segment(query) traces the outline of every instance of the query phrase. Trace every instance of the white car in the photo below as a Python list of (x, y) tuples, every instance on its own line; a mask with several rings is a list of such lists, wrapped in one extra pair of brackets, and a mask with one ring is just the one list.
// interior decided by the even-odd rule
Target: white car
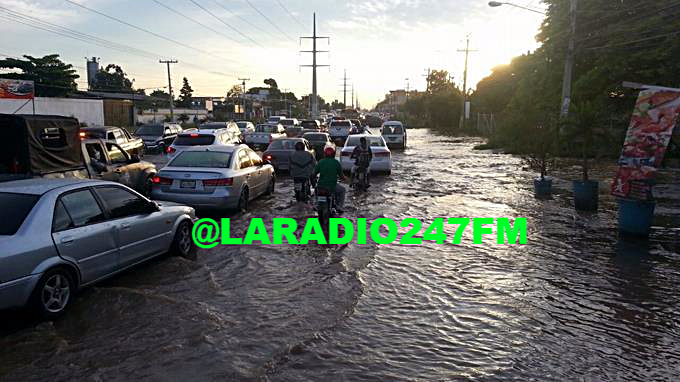
[(407, 139), (406, 131), (403, 125), (400, 121), (388, 121), (384, 122), (381, 128), (381, 134), (384, 138), (388, 146), (397, 147), (403, 149), (406, 147), (406, 143)]
[(226, 129), (205, 130), (195, 129), (177, 135), (173, 143), (166, 150), (168, 160), (175, 158), (180, 153), (184, 150), (196, 146), (207, 146), (212, 147), (216, 146), (235, 145), (239, 143), (230, 132)]
[(285, 119), (287, 117), (283, 116), (270, 116), (267, 121), (267, 124), (277, 124), (281, 122), (281, 120)]
[(350, 120), (332, 120), (329, 125), (328, 132), (332, 140), (334, 141), (338, 140), (343, 141), (348, 137), (353, 126)]
[(385, 172), (388, 176), (391, 172), (392, 163), (391, 158), (391, 152), (382, 136), (378, 136), (366, 134), (355, 134), (348, 137), (341, 151), (340, 160), (343, 171), (350, 171), (354, 164), (354, 160), (351, 157), (353, 151), (360, 143), (360, 138), (363, 137), (367, 139), (367, 141), (371, 148), (373, 154), (373, 158), (369, 166), (369, 170), (373, 172), (379, 171)]

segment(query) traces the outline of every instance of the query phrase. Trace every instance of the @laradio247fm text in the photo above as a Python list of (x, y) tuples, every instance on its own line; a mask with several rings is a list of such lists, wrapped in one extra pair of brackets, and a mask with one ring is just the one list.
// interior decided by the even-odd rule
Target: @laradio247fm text
[[(355, 221), (345, 218), (330, 218), (326, 233), (317, 218), (309, 218), (304, 221), (303, 227), (293, 218), (278, 217), (270, 220), (271, 225), (269, 229), (262, 218), (252, 218), (243, 237), (236, 236), (230, 231), (230, 218), (223, 218), (219, 221), (207, 218), (200, 219), (193, 225), (192, 236), (195, 244), (200, 248), (212, 248), (218, 245), (280, 245), (333, 244), (340, 245), (352, 243), (365, 244), (372, 242), (378, 244), (392, 244), (417, 245), (427, 241), (439, 244), (461, 244), (465, 232), (472, 232), (472, 244), (482, 244), (491, 240), (495, 244), (527, 244), (527, 217), (507, 218), (437, 218), (427, 224), (416, 218), (404, 218), (398, 222), (389, 218), (378, 218), (370, 221), (366, 218), (359, 218)], [(400, 236), (399, 227), (405, 232)]]

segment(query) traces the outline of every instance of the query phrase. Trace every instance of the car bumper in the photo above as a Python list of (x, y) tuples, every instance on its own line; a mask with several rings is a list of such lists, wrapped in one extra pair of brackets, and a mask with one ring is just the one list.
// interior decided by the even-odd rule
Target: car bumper
[(28, 302), (32, 292), (40, 278), (43, 274), (35, 274), (0, 284), (0, 309), (19, 308), (25, 306)]
[[(383, 160), (384, 159), (378, 160), (374, 158), (371, 162), (369, 166), (369, 171), (380, 172), (384, 172), (391, 171), (391, 159)], [(341, 159), (341, 164), (343, 171), (350, 171), (354, 165), (354, 161), (349, 159)]]
[(155, 187), (152, 190), (152, 199), (162, 201), (168, 201), (190, 206), (196, 209), (228, 209), (237, 207), (239, 196), (240, 195), (231, 190), (223, 190), (223, 191), (210, 194), (174, 193), (170, 192), (165, 192)]

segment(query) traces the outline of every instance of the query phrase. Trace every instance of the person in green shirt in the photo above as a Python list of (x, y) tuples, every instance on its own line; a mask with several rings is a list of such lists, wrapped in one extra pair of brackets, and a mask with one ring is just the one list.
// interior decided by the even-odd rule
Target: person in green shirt
[(319, 174), (319, 179), (317, 183), (317, 188), (322, 188), (333, 191), (335, 196), (335, 204), (336, 210), (341, 214), (343, 211), (346, 189), (342, 185), (338, 184), (338, 179), (345, 180), (345, 179), (340, 162), (335, 159), (335, 149), (331, 147), (324, 148), (325, 157), (318, 162), (315, 167), (315, 174)]

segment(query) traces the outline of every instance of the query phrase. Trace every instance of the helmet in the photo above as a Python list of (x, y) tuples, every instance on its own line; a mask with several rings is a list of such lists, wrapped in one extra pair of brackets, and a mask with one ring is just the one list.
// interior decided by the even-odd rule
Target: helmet
[(334, 157), (335, 155), (335, 149), (331, 147), (326, 147), (324, 150), (324, 154), (328, 157)]
[(297, 142), (295, 145), (295, 150), (298, 151), (302, 151), (304, 149), (304, 145), (303, 142)]

